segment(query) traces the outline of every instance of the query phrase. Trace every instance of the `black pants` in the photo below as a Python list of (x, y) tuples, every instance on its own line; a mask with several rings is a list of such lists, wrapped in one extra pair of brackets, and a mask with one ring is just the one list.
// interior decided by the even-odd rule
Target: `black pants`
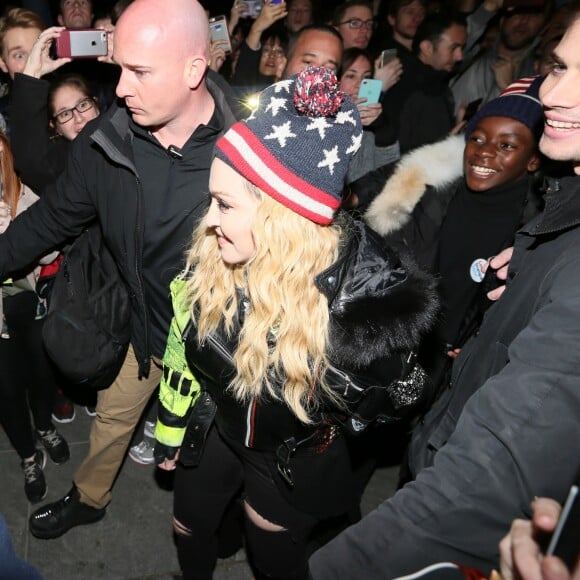
[(174, 495), (174, 514), (176, 519), (192, 533), (188, 535), (177, 534), (178, 556), (185, 580), (204, 580), (211, 579), (217, 558), (220, 526), (228, 509), (233, 502), (243, 497), (260, 515), (269, 521), (284, 527), (288, 531), (276, 532), (267, 532), (259, 528), (246, 518), (244, 528), (247, 550), (258, 577), (294, 580), (308, 579), (307, 557), (310, 534), (319, 522), (317, 518), (297, 510), (281, 496), (273, 480), (266, 462), (266, 455), (223, 440), (216, 427), (211, 428), (200, 465), (191, 469), (179, 465), (176, 471)]
[(6, 297), (3, 302), (4, 312), (10, 335), (10, 339), (0, 339), (0, 420), (10, 441), (21, 458), (33, 456), (35, 449), (35, 440), (30, 415), (31, 410), (35, 426), (40, 430), (47, 430), (51, 428), (51, 414), (56, 390), (53, 369), (44, 349), (42, 338), (42, 320), (35, 320), (37, 303), (37, 296), (32, 292), (23, 292), (14, 296)]

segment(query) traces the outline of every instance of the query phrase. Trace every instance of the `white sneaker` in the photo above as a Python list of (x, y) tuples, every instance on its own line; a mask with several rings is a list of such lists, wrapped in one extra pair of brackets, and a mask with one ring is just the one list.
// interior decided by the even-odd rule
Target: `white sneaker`
[(129, 457), (136, 463), (142, 465), (151, 465), (155, 463), (154, 454), (154, 447), (148, 440), (144, 439), (142, 442), (130, 448), (129, 453)]
[(144, 425), (144, 436), (153, 439), (155, 439), (155, 432), (156, 422), (147, 420)]

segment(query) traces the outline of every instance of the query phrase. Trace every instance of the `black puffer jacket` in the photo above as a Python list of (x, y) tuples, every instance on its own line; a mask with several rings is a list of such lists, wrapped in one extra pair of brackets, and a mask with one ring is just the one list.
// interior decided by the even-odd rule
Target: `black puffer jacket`
[[(406, 386), (392, 383), (407, 373), (404, 362), (410, 350), (416, 347), (433, 322), (438, 306), (433, 280), (422, 272), (408, 269), (374, 232), (360, 222), (351, 222), (350, 237), (336, 263), (316, 277), (315, 283), (328, 300), (330, 309), (329, 368), (325, 379), (349, 402), (350, 411), (355, 413), (356, 419), (347, 424), (351, 431), (362, 430), (367, 423), (378, 416), (388, 420), (400, 418), (420, 397), (412, 385)], [(234, 398), (227, 387), (235, 375), (232, 359), (237, 343), (237, 332), (229, 340), (223, 332), (217, 332), (200, 346), (194, 327), (187, 336), (186, 353), (189, 365), (205, 392), (210, 394), (217, 407), (215, 421), (223, 435), (251, 448), (274, 453), (291, 439), (295, 443), (303, 441), (306, 448), (317, 445), (317, 432), (345, 420), (343, 409), (327, 408), (320, 411), (310, 426), (302, 424), (282, 401), (265, 396), (242, 403)], [(202, 396), (201, 403), (196, 404), (187, 437), (191, 450), (199, 451), (203, 431), (199, 425), (205, 421), (206, 429), (211, 421)], [(238, 330), (243, 323), (244, 311), (252, 306), (242, 298), (236, 323)], [(197, 445), (190, 437), (197, 432)], [(182, 448), (182, 459), (188, 451)]]

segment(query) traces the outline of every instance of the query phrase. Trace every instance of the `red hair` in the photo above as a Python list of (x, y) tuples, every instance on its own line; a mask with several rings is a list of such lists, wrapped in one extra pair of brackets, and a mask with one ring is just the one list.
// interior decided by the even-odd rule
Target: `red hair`
[(0, 143), (1, 147), (0, 154), (0, 171), (2, 182), (2, 198), (11, 207), (11, 218), (15, 219), (17, 206), (22, 190), (22, 184), (14, 169), (14, 161), (12, 152), (7, 138), (5, 134), (0, 131)]

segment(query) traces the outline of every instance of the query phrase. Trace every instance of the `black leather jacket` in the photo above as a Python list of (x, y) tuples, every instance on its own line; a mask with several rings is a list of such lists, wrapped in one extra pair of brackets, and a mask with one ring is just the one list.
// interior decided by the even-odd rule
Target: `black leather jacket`
[[(416, 403), (422, 394), (415, 389), (416, 383), (392, 383), (408, 372), (406, 363), (409, 351), (418, 344), (421, 336), (430, 326), (438, 307), (431, 278), (402, 264), (397, 256), (386, 246), (381, 238), (361, 222), (343, 216), (348, 234), (338, 260), (334, 264), (317, 276), (314, 282), (328, 299), (330, 311), (329, 366), (325, 379), (348, 402), (348, 411), (329, 407), (320, 411), (309, 426), (301, 423), (284, 403), (265, 394), (246, 403), (238, 401), (226, 387), (235, 375), (233, 356), (237, 342), (237, 332), (229, 339), (219, 330), (200, 345), (193, 326), (186, 337), (186, 354), (189, 365), (204, 391), (195, 406), (180, 456), (185, 463), (196, 463), (208, 428), (214, 418), (220, 431), (226, 436), (249, 447), (264, 451), (291, 452), (293, 446), (318, 446), (321, 433), (340, 423), (348, 424), (351, 431), (361, 430), (374, 419), (394, 420), (404, 415), (404, 409)], [(246, 309), (250, 308), (248, 301), (241, 298), (236, 328), (241, 327)], [(361, 408), (362, 415), (352, 414)]]

